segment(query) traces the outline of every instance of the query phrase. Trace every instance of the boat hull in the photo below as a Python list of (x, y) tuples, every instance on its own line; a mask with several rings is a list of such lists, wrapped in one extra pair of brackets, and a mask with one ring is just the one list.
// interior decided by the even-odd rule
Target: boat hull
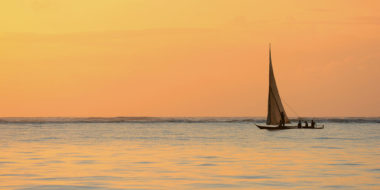
[(294, 129), (323, 129), (324, 127), (324, 125), (321, 126), (323, 127), (303, 127), (299, 128), (298, 126), (283, 126), (279, 127), (281, 126), (261, 125), (257, 125), (256, 123), (256, 126), (260, 129), (273, 130), (277, 130)]
[(281, 125), (281, 127), (279, 126), (263, 125), (258, 125), (256, 124), (257, 127), (261, 129), (272, 130), (280, 130), (291, 129), (295, 129), (299, 127), (296, 126), (286, 126), (286, 125), (282, 127)]
[(324, 129), (324, 125), (320, 126), (322, 127), (315, 126), (317, 127), (302, 127), (302, 129)]

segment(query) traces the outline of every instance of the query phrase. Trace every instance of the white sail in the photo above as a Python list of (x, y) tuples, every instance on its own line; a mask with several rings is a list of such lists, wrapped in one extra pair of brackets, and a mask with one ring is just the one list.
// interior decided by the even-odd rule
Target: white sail
[(280, 124), (281, 118), (281, 112), (283, 112), (285, 121), (285, 123), (290, 123), (281, 101), (281, 99), (277, 87), (274, 75), (272, 66), (271, 53), (271, 48), (269, 47), (269, 85), (268, 106), (268, 112), (266, 124), (271, 125), (275, 125)]

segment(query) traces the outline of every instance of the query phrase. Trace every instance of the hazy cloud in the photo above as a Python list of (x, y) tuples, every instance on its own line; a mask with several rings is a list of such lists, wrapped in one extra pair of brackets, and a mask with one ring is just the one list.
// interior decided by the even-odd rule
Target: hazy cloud
[(31, 0), (33, 1), (29, 1), (30, 5), (32, 9), (38, 12), (45, 12), (56, 11), (59, 7), (59, 1), (51, 0)]

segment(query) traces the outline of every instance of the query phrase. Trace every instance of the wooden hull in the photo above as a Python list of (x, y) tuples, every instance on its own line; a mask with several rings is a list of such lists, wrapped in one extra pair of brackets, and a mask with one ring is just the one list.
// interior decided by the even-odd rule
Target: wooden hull
[(295, 129), (299, 127), (296, 126), (286, 126), (282, 127), (278, 126), (262, 125), (258, 125), (256, 124), (257, 127), (261, 129), (274, 130), (280, 130), (291, 129)]
[(302, 127), (302, 129), (324, 129), (324, 125), (320, 126), (322, 127), (315, 126), (317, 127)]
[(278, 130), (293, 129), (323, 129), (324, 127), (324, 125), (321, 126), (323, 127), (303, 127), (299, 128), (298, 126), (286, 126), (286, 125), (283, 127), (278, 126), (262, 125), (258, 125), (256, 124), (257, 127), (261, 129), (272, 130)]

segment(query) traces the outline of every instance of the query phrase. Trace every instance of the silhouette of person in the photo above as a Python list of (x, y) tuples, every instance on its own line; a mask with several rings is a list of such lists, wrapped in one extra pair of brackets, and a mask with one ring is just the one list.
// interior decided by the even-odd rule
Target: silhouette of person
[(301, 128), (302, 127), (301, 120), (299, 120), (298, 123), (298, 128)]
[(311, 121), (311, 127), (314, 128), (315, 127), (315, 123), (312, 119)]
[(308, 123), (309, 122), (305, 121), (305, 127), (308, 127)]
[(282, 112), (280, 113), (281, 117), (280, 126), (283, 127), (285, 126), (285, 119), (284, 112)]

